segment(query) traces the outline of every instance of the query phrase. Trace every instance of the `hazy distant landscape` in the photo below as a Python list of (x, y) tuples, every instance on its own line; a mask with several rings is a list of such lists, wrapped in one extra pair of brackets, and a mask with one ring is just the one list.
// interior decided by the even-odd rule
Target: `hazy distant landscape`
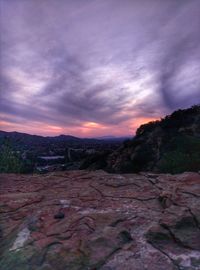
[(109, 137), (96, 139), (79, 138), (68, 135), (62, 135), (54, 137), (45, 137), (15, 132), (8, 132), (0, 131), (0, 151), (1, 155), (0, 164), (0, 171), (9, 173), (13, 172), (24, 173), (43, 173), (56, 170), (77, 169), (84, 167), (84, 161), (89, 158), (103, 156), (118, 148), (126, 138)]
[(167, 116), (159, 121), (154, 121), (140, 126), (136, 132), (136, 136), (131, 138), (123, 138), (108, 137), (101, 139), (83, 139), (67, 135), (62, 135), (55, 137), (45, 137), (14, 132), (8, 132), (0, 131), (0, 140), (1, 144), (0, 151), (1, 155), (0, 164), (0, 172), (37, 173), (45, 173), (53, 171), (83, 169), (88, 169), (92, 170), (103, 169), (109, 172), (121, 173), (125, 173), (145, 171), (150, 171), (164, 173), (180, 173), (186, 171), (200, 171), (200, 106), (196, 105), (188, 109), (175, 111), (172, 115)]

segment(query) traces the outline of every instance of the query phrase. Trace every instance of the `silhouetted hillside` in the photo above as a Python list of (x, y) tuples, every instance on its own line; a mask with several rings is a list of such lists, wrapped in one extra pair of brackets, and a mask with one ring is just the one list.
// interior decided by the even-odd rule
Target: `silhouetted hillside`
[(122, 147), (112, 153), (107, 160), (107, 169), (116, 172), (127, 172), (150, 171), (177, 173), (185, 171), (196, 171), (200, 170), (200, 105), (194, 106), (188, 109), (176, 111), (163, 119), (145, 124), (139, 127), (134, 138), (125, 142)]
[(49, 144), (53, 144), (62, 145), (62, 143), (66, 144), (66, 143), (70, 145), (71, 146), (75, 144), (76, 145), (80, 143), (82, 144), (86, 143), (87, 144), (92, 143), (96, 143), (100, 142), (99, 140), (95, 139), (88, 139), (83, 138), (83, 139), (76, 137), (68, 135), (61, 135), (53, 137), (48, 137), (50, 136), (44, 137), (45, 136), (32, 135), (24, 133), (14, 132), (10, 132), (0, 131), (0, 142), (2, 142), (5, 138), (9, 139), (14, 147), (19, 149), (20, 151), (22, 147), (23, 148), (31, 148), (37, 146), (48, 146)]

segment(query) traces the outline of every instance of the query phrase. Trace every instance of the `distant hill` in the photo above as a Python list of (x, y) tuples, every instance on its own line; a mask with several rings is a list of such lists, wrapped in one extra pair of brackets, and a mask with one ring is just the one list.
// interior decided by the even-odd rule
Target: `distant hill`
[(163, 119), (145, 124), (139, 127), (134, 138), (123, 143), (121, 147), (108, 156), (107, 161), (107, 170), (115, 172), (128, 172), (153, 171), (167, 173), (178, 173), (186, 171), (200, 171), (200, 105), (196, 105), (188, 109), (178, 110)]
[(124, 141), (131, 138), (131, 136), (116, 137), (114, 136), (102, 136), (100, 137), (96, 137), (95, 139), (107, 141)]
[(45, 137), (36, 135), (32, 135), (24, 133), (14, 132), (10, 132), (0, 131), (0, 143), (1, 143), (6, 139), (8, 139), (11, 143), (13, 147), (20, 150), (23, 149), (29, 149), (31, 148), (41, 146), (39, 147), (45, 146), (51, 144), (57, 144), (61, 142), (69, 142), (73, 143), (76, 142), (76, 143), (80, 141), (80, 139), (72, 136), (68, 136), (62, 135), (54, 137)]
[(81, 147), (85, 145), (95, 144), (99, 145), (107, 143), (115, 143), (116, 141), (120, 142), (124, 142), (125, 138), (110, 138), (112, 137), (106, 138), (106, 137), (101, 139), (99, 138), (80, 138), (69, 135), (61, 135), (52, 137), (48, 136), (44, 137), (44, 136), (25, 134), (27, 133), (13, 132), (0, 131), (0, 145), (7, 139), (9, 140), (12, 145), (16, 150), (20, 150), (24, 149), (29, 150), (32, 148), (39, 147), (45, 147), (51, 145), (62, 147), (62, 146), (77, 147)]
[(0, 131), (0, 138), (5, 138), (5, 137), (16, 140), (23, 140), (26, 142), (31, 142), (29, 141), (35, 142), (35, 141), (39, 142), (44, 141), (50, 141), (48, 140), (55, 141), (79, 141), (83, 139), (69, 135), (61, 135), (52, 137), (48, 136), (31, 135), (26, 133), (14, 132), (16, 131), (12, 132)]

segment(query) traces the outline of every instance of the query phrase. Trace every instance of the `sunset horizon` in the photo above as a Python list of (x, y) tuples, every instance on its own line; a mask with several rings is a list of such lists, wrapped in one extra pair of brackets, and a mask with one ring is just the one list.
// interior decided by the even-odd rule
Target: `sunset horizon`
[(110, 127), (102, 126), (96, 123), (92, 122), (88, 122), (84, 123), (81, 127), (79, 127), (72, 129), (64, 128), (57, 126), (53, 126), (45, 125), (40, 123), (36, 123), (42, 125), (41, 128), (36, 127), (26, 128), (20, 125), (14, 125), (4, 122), (0, 122), (0, 126), (2, 131), (10, 132), (14, 132), (25, 133), (32, 135), (45, 136), (50, 136), (69, 135), (82, 138), (91, 138), (108, 136), (119, 137), (129, 137), (134, 136), (136, 131), (141, 125), (146, 124), (152, 121), (160, 120), (162, 118), (153, 119), (149, 118), (144, 121), (144, 119), (139, 119), (141, 120), (136, 123), (136, 125), (132, 125), (132, 130), (130, 127), (130, 132), (125, 133), (123, 128), (121, 132), (120, 127), (115, 126), (115, 128), (119, 130), (113, 132), (113, 127)]
[(96, 1), (86, 0), (83, 5), (82, 1), (60, 0), (59, 4), (54, 0), (49, 0), (47, 5), (45, 0), (35, 2), (34, 0), (24, 1), (1, 0), (1, 14), (0, 19), (1, 27), (1, 46), (0, 50), (1, 64), (0, 79), (1, 83), (0, 100), (0, 129), (7, 131), (14, 131), (49, 136), (68, 134), (79, 137), (118, 136), (134, 135), (137, 128), (142, 124), (159, 119), (178, 109), (189, 107), (200, 102), (199, 88), (200, 84), (199, 70), (200, 66), (198, 59), (200, 38), (198, 28), (200, 21), (198, 14), (199, 1), (182, 1), (180, 5), (178, 1), (143, 0), (142, 2), (126, 0), (122, 1)]

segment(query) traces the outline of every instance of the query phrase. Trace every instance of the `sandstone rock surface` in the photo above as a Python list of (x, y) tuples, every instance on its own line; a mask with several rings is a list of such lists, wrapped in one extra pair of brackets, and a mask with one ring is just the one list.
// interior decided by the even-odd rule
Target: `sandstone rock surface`
[(186, 173), (178, 175), (144, 173), (119, 175), (106, 173), (102, 171), (89, 172), (85, 171), (73, 171), (69, 172), (58, 172), (45, 175), (23, 175), (1, 174), (0, 187), (1, 204), (0, 211), (1, 253), (0, 270), (93, 270), (97, 269), (106, 270), (200, 270), (200, 175), (196, 173)]

